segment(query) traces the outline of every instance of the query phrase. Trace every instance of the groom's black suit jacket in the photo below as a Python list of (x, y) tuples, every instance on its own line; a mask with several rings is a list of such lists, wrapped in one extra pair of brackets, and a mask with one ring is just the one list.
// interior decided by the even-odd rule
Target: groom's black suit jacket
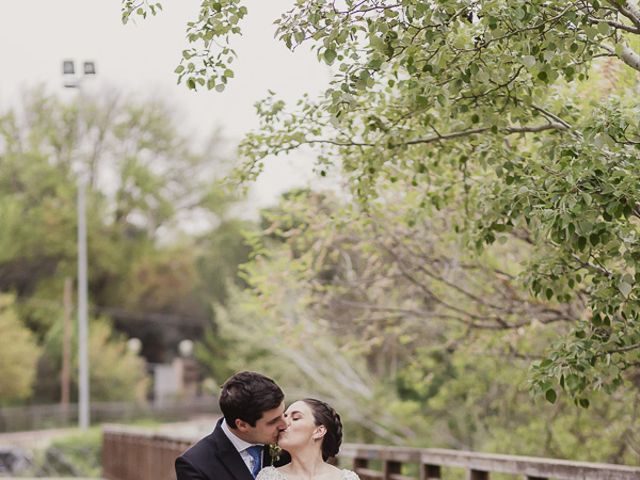
[[(199, 441), (174, 461), (177, 480), (254, 480), (252, 475), (239, 453), (221, 428), (222, 419), (217, 423), (213, 432)], [(271, 465), (271, 458), (269, 454), (269, 449), (265, 447), (263, 458), (263, 466)]]

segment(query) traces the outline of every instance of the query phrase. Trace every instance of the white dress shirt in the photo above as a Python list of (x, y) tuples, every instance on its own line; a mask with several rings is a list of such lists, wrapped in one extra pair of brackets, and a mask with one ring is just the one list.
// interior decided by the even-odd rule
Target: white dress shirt
[[(249, 453), (247, 452), (247, 448), (252, 446), (257, 445), (263, 446), (263, 444), (255, 444), (249, 443), (238, 437), (228, 425), (225, 419), (220, 426), (227, 437), (231, 442), (240, 454), (243, 460), (250, 472), (254, 471), (253, 470), (253, 459)], [(263, 455), (261, 459), (262, 464), (264, 464), (264, 450)]]

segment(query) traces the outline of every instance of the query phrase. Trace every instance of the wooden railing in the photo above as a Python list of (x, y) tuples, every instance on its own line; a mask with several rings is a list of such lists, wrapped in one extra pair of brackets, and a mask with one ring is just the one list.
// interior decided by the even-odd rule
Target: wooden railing
[[(519, 456), (491, 454), (440, 449), (418, 449), (373, 445), (343, 444), (338, 460), (341, 467), (355, 470), (362, 480), (426, 480), (462, 478), (469, 480), (489, 480), (492, 473), (505, 474), (528, 480), (562, 479), (577, 480), (640, 480), (640, 467), (592, 463)], [(172, 437), (120, 426), (105, 426), (103, 430), (103, 478), (110, 480), (175, 480), (173, 464), (176, 457), (193, 443), (194, 439)]]
[[(467, 480), (488, 480), (491, 473), (509, 474), (529, 480), (560, 479), (603, 480), (640, 480), (640, 467), (631, 467), (619, 465), (590, 463), (532, 457), (493, 454), (441, 449), (416, 449), (371, 445), (345, 444), (342, 448), (340, 454), (342, 465), (347, 457), (352, 461), (353, 467), (362, 480), (430, 480), (443, 478), (443, 469), (452, 468), (465, 471)], [(408, 476), (403, 474), (408, 466), (413, 466), (414, 475)], [(369, 469), (372, 462), (380, 463), (380, 470)]]
[(175, 480), (174, 462), (177, 457), (193, 443), (192, 439), (178, 438), (171, 436), (156, 434), (147, 430), (115, 425), (104, 425), (103, 430), (102, 459), (102, 477), (109, 480)]

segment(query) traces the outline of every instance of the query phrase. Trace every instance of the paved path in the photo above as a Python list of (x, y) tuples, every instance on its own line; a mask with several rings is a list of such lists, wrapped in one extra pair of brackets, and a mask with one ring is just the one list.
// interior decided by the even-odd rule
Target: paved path
[[(52, 440), (62, 437), (79, 433), (78, 428), (66, 428), (64, 429), (52, 429), (31, 431), (0, 433), (0, 447), (6, 446), (26, 448), (42, 448), (48, 446)], [(202, 415), (187, 421), (161, 424), (147, 427), (144, 426), (140, 427), (155, 432), (163, 434), (170, 434), (185, 438), (200, 438), (211, 433), (219, 416), (211, 415)]]
[(62, 437), (78, 433), (78, 429), (68, 428), (66, 429), (54, 429), (18, 432), (0, 433), (0, 446), (9, 446), (27, 448), (38, 448), (45, 447), (53, 440)]
[[(70, 435), (79, 434), (78, 428), (66, 428), (64, 429), (54, 429), (4, 433), (0, 433), (0, 451), (4, 448), (16, 448), (28, 450), (47, 448), (53, 440)], [(196, 417), (188, 421), (169, 423), (150, 426), (140, 426), (135, 428), (142, 428), (158, 434), (168, 434), (195, 440), (208, 435), (213, 429), (219, 416), (207, 415)], [(66, 480), (70, 477), (51, 477), (47, 480)], [(8, 477), (0, 470), (0, 480), (18, 477)], [(75, 476), (74, 480), (102, 480), (100, 479), (80, 479)], [(37, 480), (31, 479), (20, 477), (21, 480)]]
[(211, 433), (213, 430), (217, 421), (221, 417), (213, 415), (203, 415), (205, 416), (195, 417), (188, 421), (162, 424), (154, 427), (150, 427), (150, 430), (160, 434), (168, 434), (183, 438), (189, 438), (198, 439)]

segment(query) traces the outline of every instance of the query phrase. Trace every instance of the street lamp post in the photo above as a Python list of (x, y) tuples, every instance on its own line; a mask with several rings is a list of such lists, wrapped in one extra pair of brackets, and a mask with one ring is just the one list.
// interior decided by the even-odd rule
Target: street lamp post
[(88, 337), (88, 275), (87, 246), (86, 217), (86, 180), (81, 176), (78, 182), (77, 216), (78, 220), (77, 242), (78, 246), (78, 330), (79, 380), (79, 427), (84, 430), (88, 429), (90, 421), (90, 411), (89, 407), (90, 401), (89, 378)]
[[(78, 292), (78, 329), (79, 391), (78, 399), (79, 409), (79, 427), (84, 430), (88, 429), (90, 422), (90, 398), (89, 375), (88, 338), (88, 270), (87, 247), (86, 212), (86, 179), (82, 172), (78, 176), (77, 216)], [(75, 75), (75, 63), (70, 60), (65, 60), (63, 64), (64, 88), (81, 88), (81, 79), (88, 75), (95, 75), (95, 64), (91, 62), (84, 62), (82, 78)]]

